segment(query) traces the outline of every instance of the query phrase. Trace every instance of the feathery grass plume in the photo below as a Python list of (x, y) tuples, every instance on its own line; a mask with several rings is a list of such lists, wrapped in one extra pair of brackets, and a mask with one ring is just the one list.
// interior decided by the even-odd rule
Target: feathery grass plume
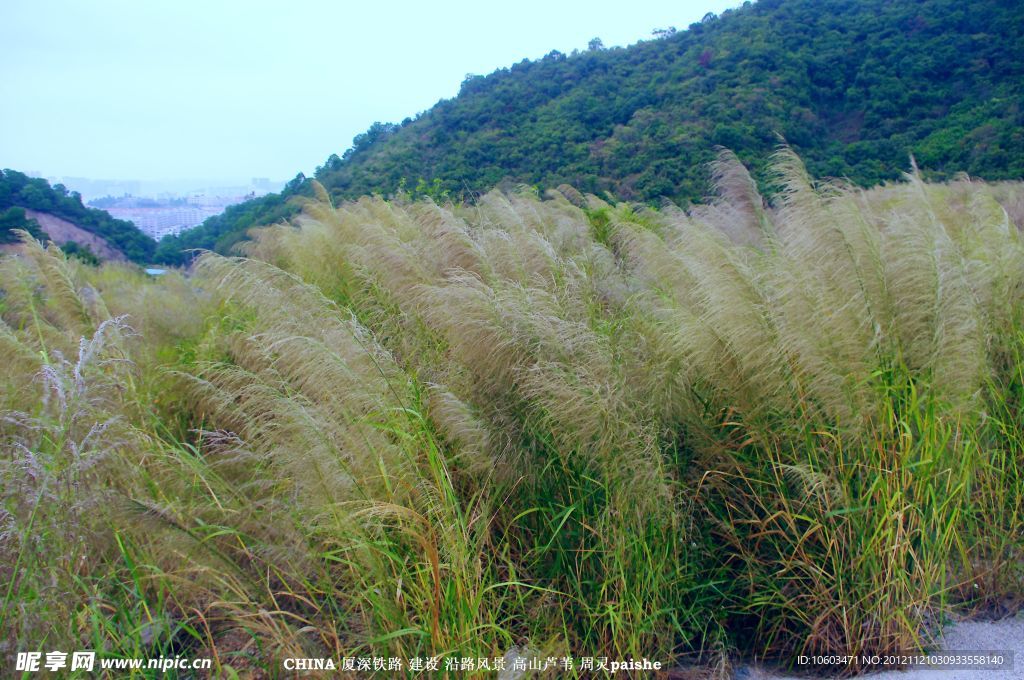
[(1001, 182), (985, 183), (974, 181), (969, 186), (976, 187), (985, 186), (993, 197), (1006, 212), (1011, 224), (1016, 226), (1018, 230), (1024, 230), (1024, 189), (1019, 182)]
[(5, 587), (0, 625), (4, 640), (71, 642), (76, 636), (73, 624), (75, 610), (84, 604), (84, 595), (78, 587), (78, 580), (101, 568), (109, 538), (103, 530), (111, 515), (107, 511), (109, 500), (117, 494), (118, 464), (123, 451), (136, 445), (134, 430), (119, 417), (117, 407), (130, 366), (119, 350), (120, 339), (128, 329), (120, 317), (102, 322), (89, 339), (82, 337), (74, 363), (54, 349), (37, 374), (42, 386), (42, 403), (30, 413), (4, 412), (4, 454), (0, 464), (6, 525), (0, 547)]
[(443, 328), (455, 356), (474, 373), (477, 389), (494, 401), (521, 401), (535, 412), (536, 424), (553, 436), (558, 451), (594, 457), (593, 464), (605, 471), (642, 484), (636, 475), (641, 471), (656, 473), (658, 457), (642, 462), (624, 455), (645, 439), (635, 431), (636, 424), (616, 420), (616, 411), (629, 413), (623, 395), (617, 393), (614, 358), (607, 342), (587, 327), (565, 305), (579, 300), (561, 300), (547, 291), (536, 289), (488, 290), (477, 278), (452, 278), (447, 286), (429, 291), (426, 318), (434, 325)]
[[(12, 399), (20, 390), (24, 403), (10, 403), (9, 407), (30, 410), (29, 404), (41, 398), (45, 391), (40, 392), (35, 377), (42, 367), (80, 350), (81, 338), (94, 333), (97, 327), (112, 319), (101, 294), (82, 280), (89, 268), (75, 267), (54, 245), (45, 250), (35, 240), (27, 239), (23, 249), (25, 256), (5, 257), (0, 262), (0, 291), (4, 303), (0, 311), (4, 327), (3, 344), (10, 360), (6, 377), (9, 388), (3, 394)], [(108, 335), (128, 326), (119, 323), (108, 327)], [(79, 293), (75, 279), (82, 283)]]
[[(867, 217), (838, 221), (832, 212), (848, 215), (854, 210), (841, 189), (820, 198), (791, 157), (781, 169), (789, 177), (778, 229), (783, 249), (766, 255), (769, 271), (781, 265), (772, 307), (782, 334), (781, 350), (797, 359), (802, 387), (819, 403), (841, 404), (837, 390), (829, 396), (822, 374), (851, 383), (860, 393), (848, 412), (833, 408), (809, 419), (807, 425), (835, 432), (844, 452), (861, 451), (852, 458), (806, 457), (819, 473), (837, 476), (848, 500), (840, 506), (800, 514), (821, 517), (818, 532), (833, 539), (843, 558), (831, 560), (836, 566), (825, 582), (819, 605), (800, 602), (801, 611), (820, 611), (849, 570), (858, 574), (842, 591), (853, 597), (856, 584), (873, 582), (878, 589), (856, 601), (859, 626), (825, 616), (810, 622), (804, 649), (897, 648), (918, 643), (923, 612), (944, 596), (943, 580), (953, 546), (964, 539), (958, 527), (975, 458), (960, 415), (979, 385), (979, 362), (984, 362), (985, 350), (977, 344), (977, 303), (972, 301), (960, 261), (949, 256), (947, 232), (925, 200), (920, 202), (920, 184), (893, 189), (888, 215), (879, 215), (873, 203), (860, 203)], [(757, 453), (738, 476), (762, 478), (739, 493), (740, 498), (761, 497), (762, 511), (749, 510), (768, 518), (787, 517), (797, 512), (786, 507), (786, 481), (758, 475)], [(893, 507), (909, 491), (916, 513), (896, 517), (867, 511), (872, 507)], [(782, 627), (788, 616), (758, 609), (762, 637), (773, 641), (781, 629), (764, 630), (766, 621)], [(883, 591), (892, 611), (914, 612), (913, 620), (894, 618), (866, 603)], [(808, 339), (826, 338), (828, 351), (815, 353), (833, 365), (809, 362)], [(733, 542), (751, 565), (767, 556), (752, 549), (743, 533)], [(862, 464), (865, 470), (881, 470), (883, 483), (865, 487), (860, 473), (853, 474)], [(827, 225), (847, 224), (855, 228), (815, 243)], [(806, 309), (813, 311), (816, 328), (808, 320), (794, 333), (790, 324)], [(843, 420), (854, 414), (869, 418), (864, 425), (844, 432)], [(768, 581), (797, 567), (789, 557), (784, 568), (767, 567)], [(899, 559), (900, 571), (885, 568), (876, 558), (885, 553)], [(825, 304), (808, 303), (808, 292), (818, 288), (817, 298), (828, 292)], [(744, 524), (733, 516), (720, 524), (733, 532)], [(783, 470), (793, 470), (784, 447), (778, 456)], [(937, 472), (927, 476), (919, 466), (910, 477), (908, 467), (928, 464)], [(915, 359), (916, 347), (931, 346), (927, 359)], [(900, 451), (899, 457), (876, 459), (876, 451)], [(918, 311), (925, 300), (933, 301), (926, 318)], [(793, 532), (793, 542), (806, 550), (810, 544)], [(819, 557), (802, 558), (809, 569), (822, 562)], [(865, 223), (878, 228), (878, 237), (863, 233)], [(857, 507), (838, 522), (829, 515)], [(779, 593), (779, 602), (792, 604), (792, 594)], [(841, 525), (852, 521), (857, 530), (847, 533)], [(866, 333), (865, 320), (874, 322), (874, 334)], [(761, 583), (764, 604), (772, 590)], [(890, 323), (883, 317), (885, 309), (895, 310)], [(816, 260), (813, 252), (828, 252), (828, 258)], [(772, 258), (792, 253), (790, 263)], [(845, 243), (846, 254), (833, 249)], [(864, 543), (866, 535), (881, 541)], [(834, 272), (846, 270), (838, 280)]]
[[(681, 586), (670, 563), (638, 565), (630, 551), (646, 545), (646, 556), (672, 560), (677, 556), (675, 543), (648, 542), (653, 531), (675, 534), (671, 488), (662, 471), (656, 436), (639, 423), (616, 382), (610, 349), (582, 323), (575, 321), (554, 294), (538, 289), (492, 289), (478, 279), (466, 274), (428, 292), (427, 322), (443, 328), (455, 358), (472, 373), (476, 403), (509, 404), (525, 439), (520, 460), (512, 464), (522, 479), (520, 497), (505, 499), (513, 512), (525, 506), (538, 520), (507, 528), (525, 550), (524, 567), (558, 589), (570, 592), (580, 620), (566, 623), (578, 645), (602, 643), (623, 653), (634, 653), (645, 645), (658, 645), (662, 635), (652, 630), (657, 610), (670, 605), (672, 593)], [(568, 574), (550, 572), (578, 551), (595, 551)], [(646, 592), (641, 612), (636, 609), (637, 578), (650, 579), (656, 592)], [(546, 543), (529, 545), (530, 536), (550, 536)], [(605, 582), (600, 592), (591, 590), (594, 579)], [(632, 622), (618, 631), (618, 616)], [(583, 522), (592, 523), (593, 537), (587, 534)]]
[[(45, 277), (33, 260), (22, 257), (5, 257), (0, 260), (0, 288), (3, 292), (2, 316), (9, 326), (18, 333), (21, 341), (46, 360), (51, 351), (60, 351), (69, 356), (75, 351), (78, 339), (86, 329), (80, 323), (80, 317), (73, 315), (71, 320), (74, 325), (71, 329), (65, 329), (63, 318), (48, 301), (48, 289), (45, 284)], [(42, 258), (51, 257), (44, 252)]]
[[(218, 346), (231, 362), (198, 364), (193, 383), (206, 419), (234, 431), (293, 485), (311, 535), (328, 548), (344, 571), (343, 590), (335, 596), (354, 598), (351, 614), (362, 620), (369, 635), (388, 635), (392, 649), (407, 656), (444, 650), (491, 651), (492, 637), (478, 635), (482, 602), (490, 597), (480, 584), (489, 562), (479, 562), (487, 525), (485, 503), (456, 499), (447, 465), (432, 434), (419, 414), (420, 400), (392, 360), (364, 328), (308, 286), (280, 270), (258, 262), (205, 256), (198, 264), (197, 277), (217, 290), (225, 305), (240, 307), (248, 318)], [(344, 643), (354, 647), (364, 643), (363, 636), (349, 635)], [(381, 594), (397, 592), (400, 598), (392, 602)]]
[(800, 409), (821, 409), (826, 420), (857, 434), (873, 416), (868, 380), (876, 363), (877, 335), (884, 321), (873, 317), (873, 309), (884, 308), (885, 300), (878, 300), (880, 265), (877, 240), (840, 187), (815, 188), (798, 158), (785, 147), (775, 156), (779, 184), (785, 187), (777, 214), (775, 246), (764, 256), (763, 272), (771, 298), (770, 313), (779, 332), (778, 349), (793, 368), (794, 392)]
[[(431, 224), (449, 234), (449, 245), (466, 241), (457, 234), (460, 228), (454, 219), (437, 208), (423, 211), (420, 215), (369, 198), (335, 209), (307, 205), (301, 231), (282, 229), (258, 231), (255, 235), (257, 243), (251, 253), (273, 254), (270, 259), (285, 257), (293, 270), (332, 299), (351, 308), (361, 322), (372, 327), (379, 336), (391, 338), (396, 342), (389, 348), (396, 356), (413, 361), (436, 354), (438, 339), (424, 329), (416, 316), (400, 308), (414, 295), (416, 286), (439, 279), (444, 268), (448, 250), (423, 237), (422, 232)], [(472, 254), (464, 252), (459, 261), (468, 264)], [(317, 214), (323, 219), (313, 221)]]
[(716, 159), (710, 165), (711, 182), (716, 194), (716, 200), (710, 201), (707, 206), (694, 206), (691, 210), (691, 215), (707, 223), (713, 224), (729, 236), (734, 243), (745, 245), (762, 245), (765, 240), (774, 238), (774, 227), (755, 182), (746, 168), (732, 151), (719, 147)]
[[(292, 223), (254, 231), (246, 259), (204, 256), (191, 274), (150, 279), (126, 267), (78, 268), (45, 251), (0, 260), (0, 357), (11, 367), (3, 389), (3, 475), (20, 483), (5, 486), (4, 549), (10, 574), (3, 630), (17, 641), (70, 639), (85, 627), (92, 647), (130, 656), (209, 651), (221, 674), (274, 674), (282, 656), (500, 656), (512, 648), (553, 655), (704, 659), (729, 649), (790, 661), (799, 653), (903, 652), (929, 642), (943, 616), (975, 606), (1003, 607), (1021, 596), (1024, 524), (1022, 411), (1024, 263), (1016, 214), (1020, 184), (926, 183), (913, 173), (902, 183), (869, 190), (811, 180), (796, 155), (784, 148), (774, 160), (781, 193), (769, 209), (737, 158), (723, 151), (712, 170), (719, 188), (712, 205), (683, 209), (611, 205), (561, 186), (558, 192), (491, 192), (471, 206), (370, 198), (334, 206), (320, 190)], [(44, 478), (60, 502), (30, 509)], [(81, 522), (82, 509), (103, 500), (103, 521)], [(75, 451), (104, 454), (78, 470)], [(115, 328), (126, 314), (142, 337)], [(75, 525), (98, 539), (84, 551)], [(50, 551), (27, 551), (52, 536)]]
[(179, 401), (185, 397), (178, 383), (163, 369), (168, 365), (180, 363), (194, 356), (195, 344), (202, 335), (208, 319), (218, 312), (210, 292), (201, 289), (180, 273), (170, 270), (157, 280), (132, 267), (108, 263), (101, 268), (87, 272), (87, 282), (105, 299), (112, 314), (127, 315), (139, 335), (129, 343), (132, 359), (139, 368), (135, 387), (139, 392), (140, 418), (149, 418), (156, 429), (172, 426), (173, 434), (164, 434), (174, 440), (188, 440), (190, 426), (183, 414), (187, 410)]
[[(661, 216), (619, 209), (611, 242), (624, 269), (648, 290), (636, 298), (656, 321), (636, 328), (653, 340), (644, 373), (675, 376), (654, 393), (680, 403), (676, 412), (704, 421), (705, 431), (683, 426), (709, 472), (702, 486), (712, 494), (703, 497), (716, 534), (736, 551), (724, 564), (750, 579), (749, 601), (737, 593), (739, 611), (756, 612), (753, 644), (770, 653), (793, 653), (800, 649), (896, 649), (919, 642), (924, 614), (949, 591), (941, 585), (954, 546), (965, 540), (957, 519), (966, 511), (975, 450), (963, 410), (976, 401), (989, 356), (978, 332), (985, 313), (976, 293), (1013, 270), (1019, 246), (998, 229), (998, 212), (990, 208), (977, 221), (978, 196), (969, 211), (943, 202), (940, 188), (925, 196), (916, 182), (868, 193), (836, 185), (816, 188), (793, 153), (783, 149), (775, 162), (784, 190), (761, 250), (726, 241), (716, 227), (714, 210), (663, 211)], [(981, 241), (1012, 253), (999, 268), (979, 264), (996, 260), (986, 252), (968, 265), (958, 253)], [(917, 514), (892, 521), (866, 509), (890, 506), (909, 491)], [(900, 615), (890, 615), (854, 593), (869, 582), (875, 598), (880, 591)], [(901, 579), (876, 558), (891, 554), (910, 571)], [(814, 590), (772, 590), (782, 573), (786, 583), (806, 583)], [(858, 625), (832, 617), (842, 607), (855, 608)], [(934, 476), (910, 475), (907, 468), (926, 464), (936, 471)], [(814, 534), (806, 534), (797, 516), (815, 518)], [(875, 470), (883, 470), (884, 485), (866, 483)], [(898, 457), (877, 457), (884, 451), (901, 452)]]
[(999, 202), (996, 189), (980, 183), (963, 180), (949, 184), (944, 198), (953, 210), (953, 223), (967, 226), (951, 227), (959, 246), (966, 278), (978, 301), (979, 312), (983, 317), (985, 340), (988, 351), (996, 356), (1006, 355), (1005, 343), (1014, 339), (1014, 329), (1024, 295), (1020, 282), (1024, 277), (1024, 248), (1019, 227), (1015, 226), (1006, 210)]
[(373, 419), (386, 417), (387, 411), (404, 407), (397, 369), (361, 326), (347, 318), (317, 292), (279, 269), (255, 261), (229, 260), (210, 255), (197, 262), (197, 276), (218, 291), (226, 304), (236, 303), (249, 312), (252, 320), (221, 343), (232, 363), (202, 364), (193, 381), (195, 393), (211, 416), (224, 418), (252, 448), (276, 456), (303, 489), (314, 509), (336, 516), (338, 503), (352, 498), (353, 486), (359, 488), (380, 477), (382, 466), (399, 479), (402, 474), (394, 447), (373, 423)]
[[(572, 515), (557, 519), (568, 504), (593, 503), (594, 488), (573, 499), (585, 469), (598, 476), (608, 499), (599, 503), (608, 557), (588, 560), (586, 570), (565, 584), (581, 596), (596, 625), (588, 634), (609, 635), (612, 612), (601, 613), (605, 595), (581, 592), (582, 580), (594, 578), (605, 562), (617, 590), (629, 577), (612, 565), (613, 544), (636, 545), (637, 523), (675, 520), (640, 520), (645, 511), (664, 516), (669, 488), (661, 477), (657, 437), (629, 407), (630, 401), (616, 385), (614, 352), (595, 330), (606, 332), (612, 327), (603, 316), (602, 286), (617, 285), (613, 259), (593, 242), (585, 215), (563, 199), (541, 203), (534, 197), (490, 194), (473, 207), (452, 211), (429, 203), (401, 207), (364, 199), (327, 215), (335, 229), (358, 217), (360, 229), (346, 229), (358, 247), (347, 242), (339, 270), (365, 272), (374, 278), (374, 286), (351, 301), (370, 326), (392, 346), (401, 341), (386, 315), (422, 320), (428, 335), (447, 353), (412, 357), (398, 350), (400, 360), (444, 383), (433, 390), (437, 426), (460, 448), (467, 430), (490, 448), (491, 465), (511, 472), (513, 488), (530, 489), (515, 500), (506, 497), (507, 512), (499, 527), (524, 509), (540, 517), (557, 518), (537, 528), (552, 537), (546, 544), (517, 548), (536, 569), (548, 570), (580, 545), (573, 535), (583, 527)], [(276, 238), (319, 237), (325, 225), (307, 222), (300, 231), (257, 234), (261, 249)], [(462, 471), (490, 469), (480, 460)], [(444, 394), (447, 407), (437, 408), (438, 395)], [(530, 469), (539, 465), (546, 468), (540, 478)], [(589, 273), (599, 271), (604, 279), (597, 284)], [(557, 468), (547, 452), (563, 458)], [(468, 412), (474, 413), (471, 429), (465, 426)], [(514, 527), (517, 542), (526, 536)], [(628, 519), (609, 520), (615, 512)], [(372, 291), (386, 288), (384, 298)]]
[(89, 308), (82, 299), (73, 281), (70, 266), (60, 249), (52, 243), (44, 250), (40, 243), (25, 231), (21, 233), (24, 250), (36, 265), (48, 292), (47, 299), (48, 303), (60, 317), (62, 321), (81, 330), (87, 329), (103, 319), (92, 319)]
[(484, 255), (470, 233), (468, 224), (454, 214), (448, 209), (440, 207), (429, 201), (407, 207), (415, 214), (420, 231), (417, 243), (426, 261), (432, 265), (435, 275), (443, 275), (450, 270), (462, 270), (483, 273), (479, 270), (485, 265)]
[(471, 406), (441, 385), (430, 385), (427, 403), (429, 417), (452, 447), (452, 455), (449, 462), (455, 469), (460, 469), (465, 476), (482, 478), (488, 481), (491, 477), (507, 481), (511, 475), (507, 463), (514, 445), (511, 441), (495, 442), (493, 438), (501, 432), (490, 428)]
[(903, 358), (913, 370), (931, 373), (933, 389), (943, 390), (949, 400), (967, 409), (975, 405), (981, 383), (985, 350), (978, 301), (965, 275), (962, 257), (954, 239), (937, 213), (946, 207), (929, 195), (917, 175), (908, 175), (907, 191), (890, 222), (894, 230), (887, 242), (886, 272), (891, 288), (898, 297), (895, 328)]
[(683, 423), (702, 424), (694, 390), (697, 377), (693, 370), (695, 363), (688, 354), (690, 346), (709, 351), (723, 342), (707, 324), (702, 323), (696, 308), (697, 280), (660, 236), (669, 227), (663, 223), (653, 223), (650, 214), (643, 217), (628, 209), (619, 209), (609, 221), (612, 254), (620, 273), (617, 280), (623, 317), (624, 341), (629, 340), (632, 351), (624, 353), (625, 378), (636, 399), (658, 413), (657, 420), (670, 429), (678, 428)]
[(673, 349), (691, 375), (679, 374), (680, 363), (672, 362), (672, 368), (687, 387), (676, 392), (688, 391), (699, 379), (709, 392), (699, 398), (734, 409), (751, 422), (764, 422), (770, 413), (786, 411), (792, 402), (783, 391), (791, 387), (788, 362), (772, 347), (778, 347), (777, 329), (767, 312), (769, 302), (752, 252), (732, 246), (729, 240), (714, 228), (690, 219), (679, 210), (669, 210), (662, 216), (647, 216), (646, 221), (654, 221), (663, 237), (657, 237), (631, 219), (618, 222), (616, 240), (630, 250), (642, 248), (633, 258), (640, 278), (646, 280), (649, 292), (641, 296), (667, 336), (660, 344)]
[(587, 201), (586, 197), (573, 187), (567, 184), (561, 184), (555, 190), (560, 193), (572, 204), (577, 207), (582, 209), (587, 207)]

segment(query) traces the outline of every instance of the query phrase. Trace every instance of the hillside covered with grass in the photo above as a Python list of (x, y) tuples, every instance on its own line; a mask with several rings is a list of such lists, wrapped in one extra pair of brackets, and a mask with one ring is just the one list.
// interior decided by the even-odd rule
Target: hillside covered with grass
[[(656, 203), (666, 197), (680, 204), (704, 199), (710, 189), (702, 167), (714, 157), (716, 145), (731, 148), (750, 166), (763, 191), (773, 192), (766, 163), (780, 136), (796, 149), (815, 175), (846, 178), (863, 187), (898, 178), (914, 155), (932, 180), (950, 178), (960, 171), (988, 180), (1024, 178), (1024, 34), (1024, 4), (1007, 0), (984, 0), (968, 3), (946, 0), (758, 0), (680, 30), (624, 48), (605, 49), (596, 41), (588, 51), (567, 55), (556, 52), (464, 81), (459, 95), (400, 123), (375, 123), (342, 154), (332, 154), (315, 175), (335, 200), (373, 194), (390, 196), (400, 192), (470, 200), (501, 183), (551, 187), (563, 183), (616, 200)], [(170, 258), (182, 248), (227, 246), (243, 238), (245, 228), (282, 219), (281, 201), (263, 198), (168, 242), (163, 250)]]
[(872, 190), (814, 181), (792, 151), (782, 150), (767, 171), (778, 192), (767, 206), (746, 168), (728, 152), (714, 164), (715, 201), (689, 210), (609, 203), (566, 186), (544, 193), (491, 191), (471, 205), (376, 197), (335, 204), (317, 183), (293, 224), (258, 231), (242, 259), (205, 254), (188, 278), (173, 272), (155, 281), (122, 264), (87, 267), (29, 242), (29, 258), (0, 258), (0, 353), (7, 368), (0, 382), (4, 532), (0, 544), (3, 652), (84, 647), (108, 656), (186, 655), (212, 658), (216, 676), (280, 677), (284, 657), (496, 658), (515, 650), (542, 658), (568, 655), (719, 664), (737, 652), (793, 662), (797, 654), (878, 654), (922, 648), (948, 617), (1024, 596), (1024, 403), (1024, 183), (926, 182), (917, 174)]

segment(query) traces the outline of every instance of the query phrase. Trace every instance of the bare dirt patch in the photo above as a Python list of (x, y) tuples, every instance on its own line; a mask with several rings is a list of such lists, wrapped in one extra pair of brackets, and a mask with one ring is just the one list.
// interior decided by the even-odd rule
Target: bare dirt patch
[(26, 208), (26, 216), (36, 220), (52, 241), (60, 245), (73, 241), (83, 246), (89, 245), (91, 251), (104, 260), (127, 261), (126, 256), (118, 249), (109, 244), (104, 238), (85, 230), (66, 220), (53, 215)]

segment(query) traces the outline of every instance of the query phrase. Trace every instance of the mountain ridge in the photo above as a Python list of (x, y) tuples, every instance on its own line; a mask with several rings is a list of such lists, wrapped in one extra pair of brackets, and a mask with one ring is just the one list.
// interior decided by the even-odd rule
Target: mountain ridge
[[(628, 201), (698, 201), (708, 193), (706, 166), (719, 146), (730, 148), (745, 162), (768, 193), (773, 189), (765, 169), (771, 152), (782, 137), (804, 159), (813, 175), (838, 177), (866, 187), (900, 177), (913, 154), (930, 179), (946, 179), (961, 171), (989, 180), (1024, 178), (1024, 62), (1011, 56), (1024, 53), (1024, 5), (1003, 0), (985, 0), (965, 6), (951, 0), (760, 0), (692, 24), (689, 28), (624, 48), (594, 49), (569, 55), (554, 51), (539, 60), (525, 60), (486, 76), (467, 76), (458, 95), (398, 124), (374, 123), (341, 157), (333, 153), (314, 174), (335, 200), (403, 192), (466, 200), (504, 182), (550, 187), (565, 183), (581, 190)], [(235, 243), (250, 226), (289, 216), (275, 203), (273, 213), (250, 205), (246, 219), (206, 224), (206, 246)], [(310, 191), (301, 173), (280, 196), (281, 201)], [(189, 246), (192, 235), (187, 232), (163, 250)]]

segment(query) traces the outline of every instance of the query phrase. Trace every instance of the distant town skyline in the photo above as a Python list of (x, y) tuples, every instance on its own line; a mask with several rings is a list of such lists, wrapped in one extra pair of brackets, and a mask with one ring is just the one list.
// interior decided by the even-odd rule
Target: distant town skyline
[(4, 106), (0, 107), (0, 166), (52, 177), (148, 181), (198, 178), (217, 184), (264, 176), (275, 182), (311, 172), (332, 153), (340, 154), (375, 121), (398, 122), (455, 95), (466, 74), (483, 74), (555, 51), (585, 50), (591, 38), (599, 38), (607, 48), (650, 38), (652, 30), (674, 26), (680, 30), (707, 14), (742, 4), (736, 0), (638, 0), (609, 13), (584, 2), (557, 3), (523, 0), (513, 10), (487, 11), (467, 0), (442, 3), (343, 3), (315, 1), (296, 6), (277, 2), (135, 2), (131, 0), (100, 0), (96, 2), (5, 0), (0, 6), (0, 38), (9, 54), (0, 64)]
[(220, 179), (183, 177), (158, 180), (142, 180), (127, 178), (103, 178), (51, 175), (47, 175), (30, 169), (26, 174), (48, 180), (51, 185), (62, 184), (70, 191), (77, 191), (86, 202), (93, 199), (107, 196), (118, 197), (126, 195), (141, 197), (177, 196), (185, 197), (200, 194), (207, 194), (221, 196), (235, 196), (252, 192), (259, 194), (280, 190), (288, 179), (281, 178), (275, 179), (257, 177)]

